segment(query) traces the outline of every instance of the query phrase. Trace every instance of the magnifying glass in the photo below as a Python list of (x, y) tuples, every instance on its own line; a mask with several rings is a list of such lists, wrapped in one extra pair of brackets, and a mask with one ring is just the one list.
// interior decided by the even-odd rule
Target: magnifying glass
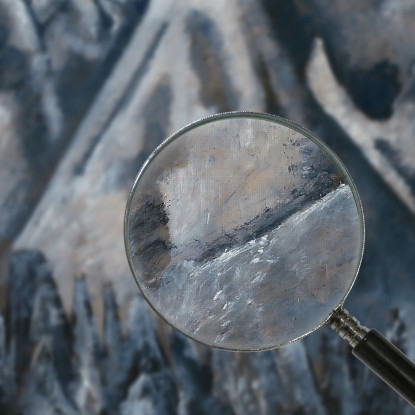
[(342, 306), (356, 279), (362, 259), (365, 235), (363, 210), (357, 190), (345, 166), (330, 148), (311, 132), (285, 119), (265, 114), (248, 112), (232, 112), (207, 117), (183, 128), (165, 140), (149, 157), (138, 174), (127, 202), (124, 233), (127, 256), (134, 278), (147, 301), (160, 317), (184, 335), (209, 346), (234, 351), (261, 351), (286, 345), (305, 336), (327, 323), (352, 346), (354, 354), (409, 402), (415, 406), (415, 365), (377, 331), (362, 326)]

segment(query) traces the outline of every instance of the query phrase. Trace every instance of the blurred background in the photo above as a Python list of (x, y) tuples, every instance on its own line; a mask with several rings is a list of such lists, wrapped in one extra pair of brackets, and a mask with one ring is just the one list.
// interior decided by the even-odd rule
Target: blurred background
[(412, 409), (354, 358), (342, 340), (326, 326), (304, 339), (279, 350), (244, 354), (213, 350), (190, 341), (170, 329), (149, 311), (133, 280), (126, 259), (123, 242), (123, 217), (127, 196), (137, 172), (151, 151), (168, 135), (189, 122), (214, 113), (235, 110), (263, 111), (291, 119), (319, 135), (344, 161), (357, 185), (366, 216), (366, 247), (361, 272), (345, 306), (366, 326), (377, 328), (415, 360), (415, 3), (411, 0), (350, 0), (344, 3), (328, 0), (25, 0), (0, 0), (0, 414), (177, 414), (181, 415), (214, 414), (298, 414), (410, 414)]

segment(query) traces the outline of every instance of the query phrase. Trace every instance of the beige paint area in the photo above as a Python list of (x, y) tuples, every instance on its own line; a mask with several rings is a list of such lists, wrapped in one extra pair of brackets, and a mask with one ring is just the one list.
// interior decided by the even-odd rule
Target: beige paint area
[[(171, 240), (179, 249), (202, 238), (206, 242), (212, 241), (251, 220), (268, 208), (287, 203), (291, 198), (291, 191), (299, 184), (297, 173), (290, 170), (290, 166), (301, 164), (300, 147), (289, 143), (304, 139), (300, 134), (274, 123), (268, 123), (254, 119), (232, 119), (228, 121), (207, 124), (185, 134), (168, 147), (169, 153), (188, 154), (187, 160), (176, 167), (167, 171), (157, 183), (170, 220), (168, 224)], [(287, 151), (281, 151), (282, 146), (281, 142), (287, 143)]]

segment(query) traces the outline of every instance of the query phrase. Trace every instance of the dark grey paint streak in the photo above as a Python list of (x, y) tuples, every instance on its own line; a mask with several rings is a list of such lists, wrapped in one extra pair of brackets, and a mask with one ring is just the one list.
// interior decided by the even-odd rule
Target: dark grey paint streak
[(127, 162), (124, 175), (128, 176), (124, 178), (131, 180), (138, 172), (146, 160), (152, 152), (169, 134), (170, 117), (173, 97), (172, 89), (168, 77), (164, 77), (156, 86), (148, 99), (143, 111), (143, 118), (145, 123), (143, 137), (143, 147), (138, 155)]
[[(231, 75), (229, 74), (222, 57), (223, 42), (219, 28), (216, 25), (208, 16), (199, 11), (194, 11), (186, 17), (186, 30), (190, 36), (190, 58), (192, 66), (200, 80), (200, 100), (208, 107), (215, 106), (219, 112), (232, 111), (238, 109), (239, 93), (232, 89)], [(209, 88), (205, 88), (208, 84)]]
[(256, 70), (262, 86), (264, 94), (265, 102), (265, 112), (272, 114), (281, 114), (281, 107), (278, 101), (277, 93), (273, 90), (271, 78), (269, 70), (262, 56), (259, 54), (256, 64)]

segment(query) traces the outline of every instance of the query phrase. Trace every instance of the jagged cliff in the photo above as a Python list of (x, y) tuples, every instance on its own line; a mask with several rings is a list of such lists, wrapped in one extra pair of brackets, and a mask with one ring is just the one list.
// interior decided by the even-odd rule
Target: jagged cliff
[(412, 2), (388, 0), (333, 2), (323, 0), (269, 1), (240, 0), (202, 2), (194, 0), (0, 0), (0, 302), (3, 317), (0, 321), (0, 413), (44, 414), (49, 413), (104, 413), (345, 414), (411, 413), (407, 405), (356, 361), (335, 334), (325, 327), (301, 341), (271, 353), (233, 354), (201, 347), (173, 332), (150, 313), (133, 282), (124, 254), (122, 223), (127, 193), (143, 161), (161, 140), (181, 126), (203, 116), (226, 110), (257, 110), (282, 115), (309, 128), (327, 142), (344, 161), (359, 189), (366, 217), (366, 250), (361, 272), (345, 306), (366, 325), (379, 328), (414, 360), (415, 356), (415, 296), (414, 273), (415, 219), (414, 70), (415, 8)]

